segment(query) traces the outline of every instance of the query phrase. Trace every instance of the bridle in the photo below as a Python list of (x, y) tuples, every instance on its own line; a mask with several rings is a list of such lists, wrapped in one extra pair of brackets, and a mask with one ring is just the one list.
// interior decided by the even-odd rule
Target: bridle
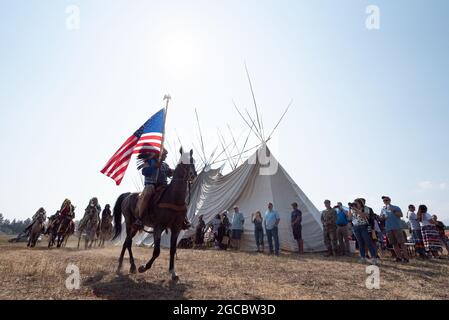
[(197, 176), (197, 173), (193, 162), (193, 158), (190, 159), (190, 163), (188, 166), (182, 165), (181, 169), (183, 170), (182, 174), (182, 178), (174, 178), (170, 181), (182, 181), (187, 183), (188, 185), (188, 194), (189, 194), (187, 203), (186, 204), (187, 206), (190, 205), (191, 197), (191, 186), (194, 180)]

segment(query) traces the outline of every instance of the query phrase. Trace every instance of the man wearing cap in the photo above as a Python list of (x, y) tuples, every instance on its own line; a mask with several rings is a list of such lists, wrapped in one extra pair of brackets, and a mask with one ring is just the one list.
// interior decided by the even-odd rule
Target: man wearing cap
[(337, 214), (336, 210), (332, 208), (330, 200), (325, 200), (324, 203), (326, 209), (322, 211), (321, 217), (321, 221), (323, 226), (323, 232), (324, 242), (326, 246), (328, 251), (325, 255), (327, 257), (332, 256), (336, 256), (337, 248), (337, 238), (336, 234), (337, 228), (336, 222), (337, 218)]
[(234, 206), (234, 213), (232, 218), (231, 229), (231, 234), (235, 249), (238, 250), (240, 249), (240, 243), (241, 235), (243, 230), (244, 218), (243, 214), (240, 212), (238, 206)]
[(406, 240), (403, 232), (401, 226), (401, 218), (403, 214), (400, 208), (391, 204), (391, 198), (387, 196), (383, 196), (382, 199), (384, 203), (384, 206), (381, 211), (381, 218), (385, 220), (385, 227), (389, 243), (392, 245), (396, 255), (396, 262), (409, 262), (408, 254), (405, 245)]
[(303, 254), (303, 250), (302, 229), (302, 213), (298, 208), (298, 204), (295, 202), (291, 204), (293, 210), (291, 213), (291, 221), (293, 236), (296, 241), (297, 241), (298, 245), (298, 252), (299, 254)]
[(154, 155), (148, 159), (144, 166), (142, 170), (142, 174), (144, 177), (144, 184), (145, 186), (143, 191), (139, 197), (137, 204), (137, 208), (138, 218), (134, 224), (139, 229), (143, 229), (144, 226), (142, 220), (145, 213), (148, 207), (150, 201), (158, 186), (166, 186), (168, 182), (167, 183), (167, 178), (173, 176), (173, 171), (165, 161), (168, 153), (164, 147), (161, 157), (161, 162), (159, 163), (158, 159), (158, 155)]

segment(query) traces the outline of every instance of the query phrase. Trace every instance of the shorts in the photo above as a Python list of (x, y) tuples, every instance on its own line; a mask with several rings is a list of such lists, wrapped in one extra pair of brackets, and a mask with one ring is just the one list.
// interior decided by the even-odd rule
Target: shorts
[(240, 240), (241, 238), (242, 230), (236, 229), (232, 229), (232, 239), (236, 240)]
[(391, 245), (402, 244), (404, 244), (406, 241), (404, 234), (402, 230), (391, 230), (387, 232), (387, 234), (388, 240)]
[(294, 239), (298, 241), (298, 240), (302, 240), (302, 226), (300, 225), (298, 226), (296, 226), (292, 228), (293, 234)]

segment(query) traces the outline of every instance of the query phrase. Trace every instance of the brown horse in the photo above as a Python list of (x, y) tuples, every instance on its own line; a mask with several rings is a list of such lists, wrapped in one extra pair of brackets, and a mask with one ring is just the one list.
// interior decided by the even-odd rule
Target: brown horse
[[(181, 147), (181, 159), (174, 171), (172, 180), (161, 196), (157, 203), (151, 199), (147, 212), (144, 212), (142, 219), (144, 225), (153, 228), (154, 249), (152, 258), (144, 265), (139, 267), (138, 271), (142, 273), (151, 268), (152, 264), (160, 254), (160, 249), (161, 235), (163, 231), (168, 229), (171, 231), (169, 272), (173, 281), (179, 279), (175, 271), (174, 260), (177, 244), (178, 235), (182, 229), (184, 223), (187, 210), (186, 203), (187, 187), (197, 175), (194, 164), (192, 150), (188, 153), (184, 154)], [(136, 267), (132, 252), (132, 240), (138, 231), (133, 225), (136, 219), (137, 213), (136, 207), (139, 193), (126, 193), (119, 196), (115, 204), (113, 212), (114, 218), (115, 231), (114, 240), (120, 235), (122, 227), (121, 222), (121, 213), (125, 217), (126, 231), (127, 236), (124, 242), (120, 256), (117, 272), (121, 271), (125, 250), (128, 250), (130, 258), (130, 273), (136, 273)]]
[(111, 239), (112, 235), (113, 228), (112, 221), (112, 217), (111, 215), (107, 215), (102, 218), (100, 223), (99, 232), (99, 247), (104, 247), (105, 243), (105, 241), (109, 241)]
[(69, 237), (73, 234), (75, 229), (75, 225), (72, 219), (72, 216), (66, 216), (64, 217), (59, 217), (57, 221), (52, 225), (49, 231), (49, 242), (48, 246), (49, 248), (56, 244), (57, 248), (60, 248), (62, 245), (65, 246)]

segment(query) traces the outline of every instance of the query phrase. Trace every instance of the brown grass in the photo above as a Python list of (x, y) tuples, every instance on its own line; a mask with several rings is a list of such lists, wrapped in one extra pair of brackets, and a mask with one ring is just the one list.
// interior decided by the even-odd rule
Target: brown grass
[[(208, 250), (178, 250), (177, 271), (181, 281), (175, 282), (169, 281), (168, 268), (168, 251), (164, 249), (152, 269), (143, 274), (128, 275), (129, 263), (125, 258), (123, 275), (115, 274), (120, 247), (110, 246), (104, 249), (76, 250), (74, 241), (69, 243), (69, 248), (48, 250), (43, 243), (33, 249), (27, 249), (25, 243), (11, 244), (0, 241), (0, 299), (449, 299), (449, 260), (435, 260), (427, 262), (414, 260), (409, 264), (396, 264), (387, 259), (382, 261), (380, 268), (381, 284), (380, 290), (368, 290), (365, 286), (366, 275), (364, 265), (358, 263), (356, 258), (324, 258), (319, 254), (306, 254), (300, 258), (296, 254), (284, 253), (279, 257), (250, 253)], [(65, 281), (68, 276), (64, 271), (69, 263), (77, 265), (80, 270), (82, 281), (80, 289), (71, 291), (65, 288)], [(152, 250), (147, 248), (133, 248), (138, 265), (143, 264), (151, 255)]]

